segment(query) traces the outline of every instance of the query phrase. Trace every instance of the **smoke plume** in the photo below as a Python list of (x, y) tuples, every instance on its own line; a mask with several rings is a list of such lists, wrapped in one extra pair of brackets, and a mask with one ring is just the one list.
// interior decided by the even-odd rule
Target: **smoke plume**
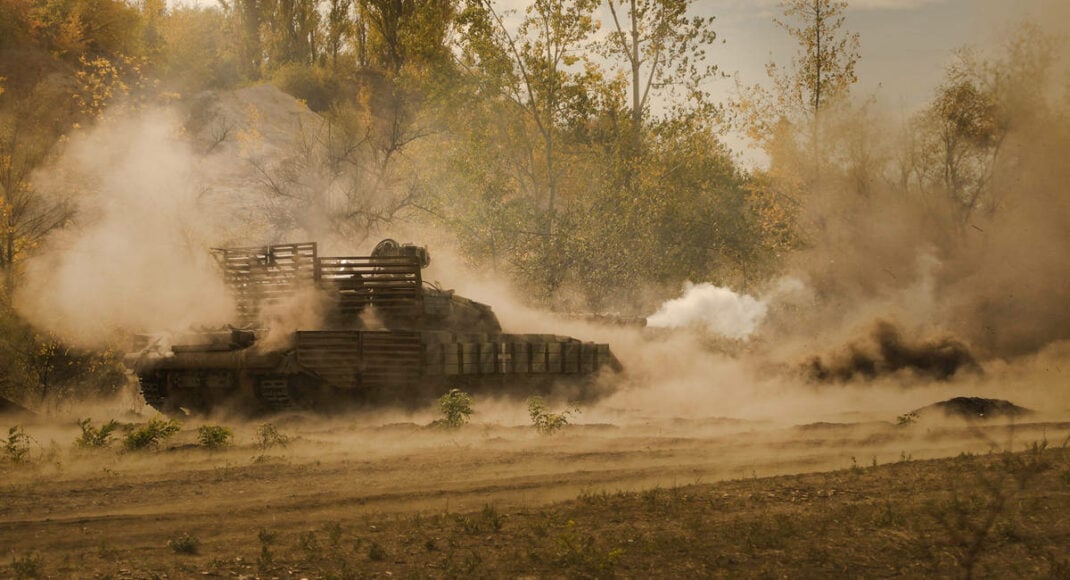
[(33, 323), (75, 344), (100, 347), (122, 330), (179, 330), (199, 325), (217, 325), (230, 319), (233, 306), (206, 252), (215, 222), (200, 200), (196, 158), (178, 135), (179, 124), (173, 115), (158, 110), (135, 118), (113, 119), (108, 125), (74, 137), (61, 160), (37, 179), (40, 189), (80, 188), (77, 222), (52, 236), (27, 264), (24, 281), (14, 298), (17, 309)]

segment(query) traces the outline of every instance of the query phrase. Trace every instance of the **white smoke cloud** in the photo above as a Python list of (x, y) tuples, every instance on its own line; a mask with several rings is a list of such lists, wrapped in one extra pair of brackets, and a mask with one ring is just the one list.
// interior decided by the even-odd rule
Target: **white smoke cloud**
[(656, 328), (679, 328), (697, 326), (704, 327), (708, 332), (732, 339), (746, 340), (756, 331), (768, 313), (770, 305), (774, 300), (788, 293), (795, 293), (803, 289), (803, 284), (794, 278), (786, 278), (779, 281), (766, 296), (757, 298), (708, 283), (694, 284), (689, 281), (685, 283), (683, 296), (665, 302), (656, 313), (647, 318), (647, 325)]
[(729, 289), (706, 283), (696, 285), (687, 281), (683, 297), (667, 301), (656, 313), (647, 319), (647, 326), (665, 328), (676, 328), (702, 324), (708, 331), (734, 339), (746, 339), (753, 333), (765, 316), (768, 310), (767, 304), (748, 295), (738, 294)]

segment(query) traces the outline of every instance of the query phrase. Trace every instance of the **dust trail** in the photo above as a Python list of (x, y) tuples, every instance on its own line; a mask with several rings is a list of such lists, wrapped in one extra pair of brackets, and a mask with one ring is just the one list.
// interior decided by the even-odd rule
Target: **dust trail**
[(52, 237), (27, 263), (24, 282), (16, 291), (15, 304), (21, 314), (39, 326), (75, 344), (98, 347), (111, 341), (121, 330), (179, 330), (198, 325), (217, 325), (231, 318), (233, 306), (205, 251), (216, 224), (208, 209), (198, 202), (201, 193), (195, 156), (178, 136), (179, 121), (170, 112), (154, 111), (135, 118), (113, 119), (109, 125), (75, 137), (58, 164), (42, 177), (38, 188), (61, 188), (81, 184), (78, 221)]

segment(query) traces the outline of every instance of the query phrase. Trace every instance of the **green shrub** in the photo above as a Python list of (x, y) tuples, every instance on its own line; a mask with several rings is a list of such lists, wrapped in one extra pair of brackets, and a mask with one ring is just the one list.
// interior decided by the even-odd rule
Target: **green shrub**
[(191, 555), (197, 553), (200, 545), (200, 541), (197, 537), (185, 532), (178, 536), (167, 541), (167, 545), (177, 554), (187, 554)]
[(230, 442), (233, 436), (232, 430), (224, 426), (208, 425), (204, 425), (198, 428), (198, 441), (201, 446), (211, 450), (217, 450), (226, 447)]
[(20, 558), (13, 558), (11, 567), (17, 579), (22, 579), (39, 578), (43, 576), (41, 558), (36, 554), (30, 554)]
[(259, 426), (256, 431), (257, 439), (257, 446), (264, 450), (277, 446), (285, 448), (290, 443), (290, 437), (280, 433), (276, 427), (270, 423), (264, 423)]
[(373, 541), (369, 547), (368, 556), (369, 560), (377, 562), (385, 560), (388, 555), (385, 549), (378, 543)]
[(157, 448), (161, 442), (178, 433), (181, 427), (181, 423), (173, 419), (164, 419), (159, 416), (151, 418), (145, 425), (131, 430), (124, 439), (124, 447), (128, 450), (140, 450), (150, 448)]
[(467, 393), (455, 388), (450, 390), (438, 399), (438, 405), (443, 417), (434, 423), (448, 429), (457, 429), (468, 423), (473, 412), (472, 406), (473, 398)]
[(87, 418), (77, 421), (83, 434), (75, 440), (76, 447), (85, 448), (102, 448), (110, 446), (112, 434), (120, 425), (114, 420), (109, 421), (98, 428), (93, 426), (91, 418)]
[(10, 428), (4, 446), (5, 455), (9, 461), (15, 464), (20, 464), (29, 461), (30, 442), (30, 438), (21, 426), (17, 425)]
[(529, 400), (528, 407), (529, 415), (537, 432), (544, 435), (551, 435), (568, 425), (568, 417), (573, 414), (578, 413), (578, 409), (572, 408), (558, 413), (550, 412), (541, 397), (534, 397)]

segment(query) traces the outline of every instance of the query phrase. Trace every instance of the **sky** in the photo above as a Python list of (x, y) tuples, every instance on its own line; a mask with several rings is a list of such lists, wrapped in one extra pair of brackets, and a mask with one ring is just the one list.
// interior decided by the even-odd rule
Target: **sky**
[[(851, 0), (844, 28), (859, 33), (861, 41), (861, 57), (856, 70), (859, 82), (855, 90), (864, 95), (877, 97), (887, 108), (907, 114), (921, 107), (930, 97), (957, 49), (967, 45), (982, 45), (997, 37), (1001, 29), (1030, 17), (1042, 20), (1057, 9), (1054, 5), (1068, 0)], [(743, 84), (765, 81), (764, 65), (770, 61), (789, 63), (795, 50), (791, 40), (772, 20), (778, 13), (777, 0), (697, 0), (697, 12), (718, 17), (716, 28), (723, 43), (714, 54), (723, 72), (738, 76)], [(709, 89), (716, 95), (728, 96), (735, 82), (721, 82)]]
[[(859, 89), (868, 96), (875, 95), (887, 106), (907, 112), (915, 110), (931, 96), (955, 50), (967, 44), (981, 44), (994, 37), (1001, 27), (1030, 16), (1042, 22), (1063, 21), (1070, 0), (849, 0), (846, 28), (860, 34), (862, 57), (858, 65)], [(693, 11), (697, 14), (716, 17), (715, 28), (722, 42), (709, 54), (722, 71), (748, 85), (766, 80), (765, 65), (771, 60), (781, 63), (789, 63), (795, 49), (786, 33), (774, 24), (773, 19), (779, 12), (779, 0), (694, 0)], [(728, 99), (734, 90), (735, 80), (723, 80), (711, 84), (709, 90), (719, 98)], [(499, 7), (522, 12), (529, 0), (494, 0)], [(174, 3), (215, 6), (218, 0), (170, 0)], [(610, 24), (608, 11), (603, 6), (600, 17), (606, 29)]]

